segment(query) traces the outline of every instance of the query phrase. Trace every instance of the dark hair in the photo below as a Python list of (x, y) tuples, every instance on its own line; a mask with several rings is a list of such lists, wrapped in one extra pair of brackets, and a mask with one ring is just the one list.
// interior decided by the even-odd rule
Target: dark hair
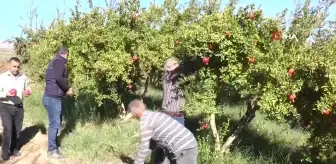
[(7, 61), (9, 62), (14, 61), (20, 63), (21, 63), (20, 59), (17, 57), (12, 57)]
[(63, 47), (60, 47), (57, 53), (57, 54), (61, 55), (65, 55), (69, 53), (69, 51), (67, 47), (61, 46)]

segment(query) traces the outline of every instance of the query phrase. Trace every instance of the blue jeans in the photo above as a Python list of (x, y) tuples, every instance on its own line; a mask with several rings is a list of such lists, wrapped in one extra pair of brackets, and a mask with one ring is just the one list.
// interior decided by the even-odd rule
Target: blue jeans
[(185, 125), (185, 120), (184, 116), (180, 116), (182, 117), (172, 117), (183, 125)]
[(46, 108), (48, 115), (49, 122), (48, 135), (48, 151), (58, 150), (57, 149), (57, 143), (56, 143), (58, 131), (61, 125), (61, 119), (62, 103), (61, 99), (54, 98), (44, 95), (43, 98), (43, 103), (45, 108)]

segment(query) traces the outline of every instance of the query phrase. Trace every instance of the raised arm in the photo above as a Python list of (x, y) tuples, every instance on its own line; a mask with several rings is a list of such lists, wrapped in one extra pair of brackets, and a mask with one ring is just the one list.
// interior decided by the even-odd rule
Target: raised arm
[(192, 58), (186, 56), (184, 57), (183, 57), (182, 61), (176, 69), (170, 72), (165, 72), (164, 79), (167, 80), (176, 80), (180, 77), (183, 76), (187, 76), (192, 74), (201, 69), (203, 66), (200, 61), (200, 60)]
[(185, 76), (190, 75), (196, 72), (202, 68), (202, 65), (200, 61), (201, 60), (193, 59), (185, 57), (183, 61), (182, 63), (181, 61), (180, 68), (180, 72)]

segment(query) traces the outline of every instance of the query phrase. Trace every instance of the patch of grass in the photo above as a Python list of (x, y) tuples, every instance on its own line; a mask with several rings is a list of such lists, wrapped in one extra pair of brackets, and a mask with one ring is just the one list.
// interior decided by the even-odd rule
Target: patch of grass
[[(243, 129), (243, 130), (233, 143), (230, 154), (214, 154), (213, 150), (214, 148), (209, 145), (213, 142), (211, 137), (207, 137), (199, 139), (200, 154), (200, 158), (199, 162), (204, 163), (220, 163), (227, 164), (225, 163), (243, 164), (247, 163), (260, 164), (280, 164), (293, 162), (294, 163), (300, 163), (300, 147), (306, 143), (309, 134), (299, 129), (291, 129), (288, 125), (278, 124), (273, 121), (267, 120), (262, 113), (257, 112), (256, 116), (248, 126)], [(227, 130), (231, 131), (235, 129), (238, 122), (246, 110), (246, 106), (224, 106), (221, 114), (217, 117), (217, 121), (225, 123), (230, 122), (229, 129)], [(210, 136), (211, 136), (211, 132), (209, 131)], [(223, 127), (218, 129), (223, 129)]]
[[(247, 129), (250, 131), (253, 131), (260, 136), (262, 136), (266, 138), (271, 142), (277, 142), (281, 143), (282, 146), (293, 147), (298, 147), (303, 145), (306, 141), (310, 134), (300, 129), (294, 129), (290, 128), (290, 126), (286, 124), (279, 124), (273, 121), (269, 120), (266, 119), (265, 115), (257, 111), (256, 113), (256, 117), (252, 120)], [(230, 107), (228, 106), (223, 108), (223, 115), (229, 118), (233, 121), (237, 121), (242, 117), (246, 110), (246, 106), (242, 106)]]
[(32, 93), (29, 97), (25, 97), (24, 102), (24, 111), (25, 109), (24, 117), (24, 121), (29, 123), (30, 124), (39, 124), (44, 123), (42, 124), (48, 125), (48, 122), (47, 113), (43, 105), (42, 100), (43, 93), (44, 89), (42, 85), (31, 84), (32, 89)]
[[(199, 161), (203, 163), (230, 164), (277, 164), (288, 163), (298, 157), (297, 154), (301, 145), (305, 143), (308, 134), (298, 129), (292, 129), (288, 126), (284, 125), (280, 125), (272, 121), (266, 120), (263, 114), (257, 113), (255, 118), (249, 126), (245, 128), (239, 137), (235, 141), (230, 154), (214, 154), (213, 149), (207, 140), (199, 142)], [(65, 134), (62, 141), (61, 148), (68, 157), (80, 163), (106, 162), (119, 163), (122, 156), (130, 157), (134, 157), (138, 147), (139, 132), (138, 127), (138, 122), (134, 120), (126, 123), (116, 119), (112, 121), (107, 120), (97, 123), (91, 118), (87, 121), (77, 121), (73, 123), (73, 130)], [(32, 124), (44, 123), (47, 128), (48, 122), (46, 112), (42, 104), (43, 87), (40, 85), (33, 85), (33, 94), (29, 97), (25, 99), (25, 122)], [(234, 129), (235, 125), (245, 111), (245, 106), (224, 106), (220, 120), (224, 121), (230, 119), (230, 130)], [(145, 100), (150, 109), (159, 109), (162, 96), (161, 90), (150, 89)], [(78, 111), (82, 111), (85, 106), (83, 102), (76, 102), (68, 112), (73, 113), (73, 116), (82, 117)]]
[(105, 123), (101, 125), (95, 125), (91, 123), (87, 123), (84, 125), (77, 125), (76, 130), (64, 138), (62, 144), (62, 148), (66, 154), (72, 158), (80, 159), (89, 163), (96, 162), (102, 162), (113, 161), (122, 156), (133, 156), (136, 151), (138, 147), (138, 141), (139, 137), (138, 132), (138, 124), (134, 121), (126, 123), (121, 123), (121, 121), (115, 121), (110, 123)]

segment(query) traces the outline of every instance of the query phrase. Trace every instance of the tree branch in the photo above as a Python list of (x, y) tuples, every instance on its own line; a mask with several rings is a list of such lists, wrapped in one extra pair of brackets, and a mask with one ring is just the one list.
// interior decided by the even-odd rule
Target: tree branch
[(237, 127), (230, 137), (229, 137), (223, 145), (222, 148), (222, 153), (226, 153), (229, 152), (229, 149), (232, 144), (232, 142), (236, 139), (238, 135), (247, 124), (251, 122), (251, 120), (255, 117), (255, 113), (258, 107), (257, 105), (257, 101), (258, 97), (256, 96), (247, 101), (247, 110), (245, 114), (241, 119), (239, 122)]

